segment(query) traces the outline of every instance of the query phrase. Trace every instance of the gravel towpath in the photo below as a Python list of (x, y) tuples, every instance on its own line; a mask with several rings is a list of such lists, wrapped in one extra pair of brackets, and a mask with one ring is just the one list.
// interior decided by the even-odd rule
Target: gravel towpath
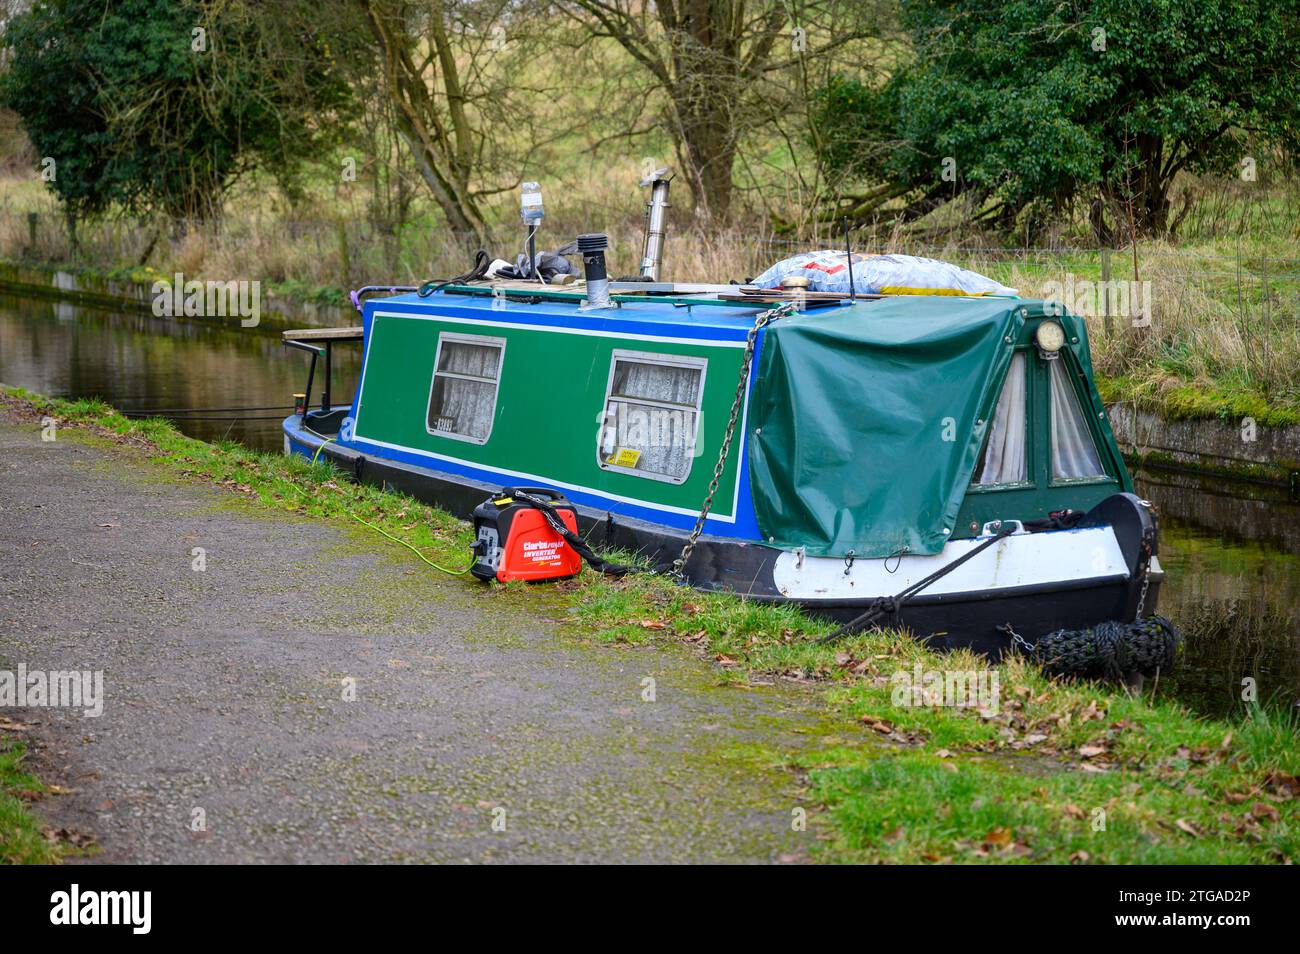
[[(237, 501), (224, 489), (164, 477), (139, 451), (65, 430), (53, 442), (42, 442), (37, 424), (0, 410), (0, 670), (103, 670), (105, 704), (100, 717), (48, 706), (0, 710), (5, 721), (25, 724), (37, 772), (66, 791), (33, 805), (53, 826), (93, 836), (99, 848), (88, 860), (110, 862), (773, 862), (805, 859), (813, 833), (792, 831), (792, 810), (802, 805), (799, 778), (751, 754), (756, 743), (777, 751), (805, 745), (823, 719), (815, 696), (796, 686), (724, 688), (713, 665), (676, 648), (614, 647), (586, 642), (563, 624), (564, 610), (544, 593), (499, 595), (466, 581), (441, 578), (383, 540), (359, 541), (354, 532)], [(205, 550), (206, 569), (193, 569), (194, 547)], [(654, 701), (643, 700), (646, 677), (654, 680)]]

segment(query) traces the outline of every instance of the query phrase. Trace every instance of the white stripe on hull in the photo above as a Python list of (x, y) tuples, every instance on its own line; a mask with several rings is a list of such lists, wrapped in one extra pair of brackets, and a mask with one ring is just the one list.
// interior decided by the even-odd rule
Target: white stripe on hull
[[(928, 596), (982, 591), (1128, 575), (1129, 571), (1111, 526), (1032, 533), (1021, 531), (1012, 534), (928, 586), (919, 594)], [(846, 575), (846, 560), (838, 557), (800, 557), (794, 552), (784, 552), (777, 558), (773, 571), (774, 583), (782, 596), (803, 601), (865, 599), (896, 594), (974, 549), (989, 538), (950, 541), (939, 554), (928, 556), (904, 556), (885, 559), (856, 559)]]

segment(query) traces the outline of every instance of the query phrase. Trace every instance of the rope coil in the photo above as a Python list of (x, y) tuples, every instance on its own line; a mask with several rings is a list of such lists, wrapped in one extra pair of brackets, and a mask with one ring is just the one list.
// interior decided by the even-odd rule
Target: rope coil
[(1057, 630), (1031, 644), (1012, 632), (1012, 637), (1018, 647), (1035, 659), (1047, 675), (1119, 680), (1136, 673), (1146, 676), (1167, 673), (1173, 668), (1183, 637), (1171, 621), (1163, 616), (1154, 615), (1126, 623), (1107, 621), (1082, 630)]

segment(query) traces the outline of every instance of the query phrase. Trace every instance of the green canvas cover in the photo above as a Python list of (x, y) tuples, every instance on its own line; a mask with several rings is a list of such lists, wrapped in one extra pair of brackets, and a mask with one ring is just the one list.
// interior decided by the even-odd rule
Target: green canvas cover
[(972, 475), (1013, 350), (1029, 312), (1024, 301), (992, 298), (898, 297), (785, 317), (766, 329), (747, 422), (751, 489), (762, 538), (786, 549), (805, 547), (808, 555), (877, 558), (902, 553), (937, 554), (949, 538)]

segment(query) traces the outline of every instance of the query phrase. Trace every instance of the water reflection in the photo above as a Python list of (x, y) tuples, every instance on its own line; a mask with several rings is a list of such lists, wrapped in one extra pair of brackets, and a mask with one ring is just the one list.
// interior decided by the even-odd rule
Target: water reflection
[[(304, 388), (310, 355), (283, 347), (278, 333), (198, 321), (180, 321), (139, 313), (112, 313), (58, 302), (0, 297), (0, 381), (45, 394), (64, 397), (101, 397), (125, 411), (180, 408), (283, 407), (285, 411), (216, 412), (202, 416), (222, 418), (213, 420), (180, 417), (176, 422), (183, 432), (204, 440), (228, 438), (270, 451), (283, 445), (279, 422), (290, 411), (293, 393)], [(348, 401), (355, 389), (360, 362), (358, 346), (335, 347), (332, 393), (335, 403)], [(319, 400), (323, 379), (323, 363), (317, 374), (314, 399)]]
[(1188, 641), (1180, 666), (1162, 688), (1201, 713), (1223, 715), (1243, 712), (1250, 694), (1266, 705), (1293, 709), (1300, 700), (1300, 508), (1285, 487), (1222, 481), (1180, 472), (1149, 469), (1134, 474), (1137, 490), (1156, 505), (1162, 529), (1161, 559), (1168, 573), (1161, 597), (1161, 611), (1179, 625)]

